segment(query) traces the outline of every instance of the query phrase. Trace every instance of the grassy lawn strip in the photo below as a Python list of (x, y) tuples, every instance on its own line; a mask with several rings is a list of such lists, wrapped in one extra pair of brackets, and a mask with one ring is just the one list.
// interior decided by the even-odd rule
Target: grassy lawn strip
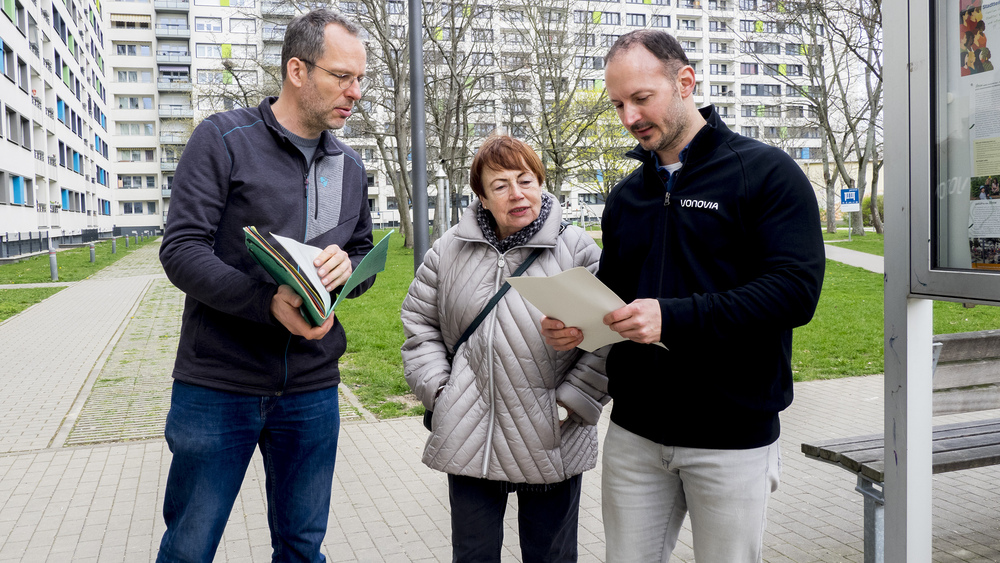
[(848, 230), (838, 230), (838, 232), (833, 234), (823, 231), (823, 237), (825, 242), (831, 242), (840, 247), (881, 256), (884, 256), (883, 244), (884, 235), (872, 232), (868, 232), (863, 236), (852, 236), (850, 242), (848, 242)]
[[(95, 262), (91, 264), (89, 246), (60, 250), (57, 254), (58, 277), (60, 282), (70, 282), (85, 279), (144, 245), (157, 239), (151, 237), (137, 243), (131, 242), (129, 249), (125, 248), (124, 239), (118, 239), (116, 255), (111, 253), (111, 240), (95, 243)], [(0, 284), (39, 283), (51, 282), (51, 276), (48, 253), (14, 263), (0, 265)]]
[[(883, 343), (883, 275), (828, 260), (823, 290), (815, 316), (809, 324), (794, 331), (792, 365), (796, 381), (802, 381), (884, 373)], [(982, 305), (968, 310), (958, 303), (936, 301), (934, 305), (934, 334), (947, 334), (1000, 328), (1000, 308)]]
[[(342, 380), (358, 397), (368, 410), (380, 418), (422, 414), (424, 409), (421, 405), (409, 404), (403, 399), (410, 391), (404, 379), (400, 348), (404, 340), (402, 323), (400, 317), (401, 305), (413, 277), (413, 251), (403, 247), (403, 238), (397, 231), (390, 240), (386, 271), (378, 275), (375, 285), (358, 299), (346, 300), (338, 308), (337, 314), (347, 333), (347, 352), (340, 362)], [(376, 230), (373, 238), (377, 243), (388, 231)]]
[(65, 288), (62, 285), (57, 287), (43, 288), (7, 289), (0, 289), (0, 321), (5, 320)]

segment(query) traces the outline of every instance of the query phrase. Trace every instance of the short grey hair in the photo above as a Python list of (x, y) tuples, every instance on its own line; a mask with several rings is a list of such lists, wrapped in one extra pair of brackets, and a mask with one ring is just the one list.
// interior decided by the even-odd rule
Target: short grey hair
[(284, 37), (281, 55), (281, 70), (282, 82), (287, 78), (287, 63), (292, 58), (296, 58), (313, 63), (322, 57), (325, 46), (325, 30), (327, 25), (335, 24), (340, 26), (353, 36), (360, 37), (361, 27), (341, 14), (326, 8), (321, 8), (298, 16), (291, 21), (287, 27)]
[(643, 46), (663, 63), (665, 74), (671, 78), (676, 77), (678, 71), (684, 66), (690, 64), (685, 52), (676, 38), (664, 31), (647, 29), (640, 29), (628, 33), (618, 38), (604, 58), (605, 66), (616, 57), (629, 51), (637, 46)]

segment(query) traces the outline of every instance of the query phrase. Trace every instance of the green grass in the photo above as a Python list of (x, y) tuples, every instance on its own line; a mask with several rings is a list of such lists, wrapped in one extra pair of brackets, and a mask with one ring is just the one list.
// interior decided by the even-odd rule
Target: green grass
[[(381, 418), (423, 414), (423, 406), (408, 404), (401, 398), (410, 392), (404, 378), (400, 348), (404, 340), (402, 323), (400, 318), (401, 304), (413, 277), (413, 250), (403, 248), (403, 237), (397, 232), (391, 236), (385, 272), (378, 275), (375, 285), (359, 298), (345, 301), (338, 309), (337, 314), (347, 333), (347, 352), (340, 362), (342, 379), (372, 413)], [(375, 230), (374, 241), (381, 240), (387, 231)]]
[(62, 285), (57, 287), (41, 288), (9, 289), (0, 289), (0, 321), (5, 320), (52, 295), (63, 289)]
[[(89, 246), (61, 250), (56, 254), (58, 270), (58, 282), (70, 282), (83, 280), (157, 238), (148, 238), (137, 243), (132, 242), (129, 248), (125, 249), (124, 238), (118, 241), (116, 254), (111, 253), (111, 241), (98, 242), (95, 246), (95, 262), (91, 264)], [(48, 253), (32, 257), (15, 263), (0, 265), (0, 284), (43, 283), (52, 281)]]
[(831, 234), (824, 231), (823, 234), (824, 242), (831, 242), (840, 247), (881, 256), (884, 256), (884, 235), (872, 232), (866, 232), (864, 236), (860, 236), (852, 235), (850, 242), (847, 229)]
[[(883, 343), (884, 315), (883, 308), (883, 275), (828, 260), (824, 285), (815, 316), (809, 324), (794, 331), (792, 365), (796, 381), (804, 381), (884, 373)], [(1000, 307), (983, 306), (967, 309), (958, 303), (938, 301), (934, 303), (934, 334), (947, 334), (1000, 328)]]

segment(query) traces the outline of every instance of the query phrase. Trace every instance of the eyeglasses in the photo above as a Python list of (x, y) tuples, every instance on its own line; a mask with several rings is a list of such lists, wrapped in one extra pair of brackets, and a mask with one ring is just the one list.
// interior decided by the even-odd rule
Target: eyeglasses
[(365, 86), (364, 77), (362, 76), (354, 76), (350, 74), (341, 74), (335, 73), (308, 60), (299, 58), (301, 61), (316, 67), (324, 71), (334, 77), (338, 79), (340, 87), (344, 90), (349, 89), (355, 81), (357, 81), (359, 88), (363, 90)]

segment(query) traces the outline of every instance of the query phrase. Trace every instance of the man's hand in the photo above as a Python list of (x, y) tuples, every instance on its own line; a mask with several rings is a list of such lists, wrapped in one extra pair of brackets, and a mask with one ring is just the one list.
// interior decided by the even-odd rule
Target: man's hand
[(584, 337), (582, 331), (575, 327), (565, 327), (564, 323), (558, 320), (543, 316), (541, 322), (542, 334), (547, 344), (557, 351), (565, 351), (570, 350), (578, 346), (583, 341)]
[(334, 316), (333, 312), (319, 327), (313, 327), (302, 315), (299, 309), (303, 302), (302, 298), (288, 285), (281, 285), (273, 297), (270, 307), (271, 314), (276, 319), (291, 333), (309, 340), (318, 340), (325, 336), (330, 330), (334, 323)]
[(630, 340), (640, 343), (653, 343), (660, 342), (662, 322), (660, 306), (658, 301), (654, 299), (638, 299), (624, 307), (607, 314), (602, 321), (620, 335)]
[(335, 289), (345, 284), (349, 278), (353, 270), (352, 264), (347, 253), (341, 249), (336, 245), (330, 245), (321, 252), (314, 261), (314, 265), (317, 269), (318, 274), (327, 291), (331, 292)]

